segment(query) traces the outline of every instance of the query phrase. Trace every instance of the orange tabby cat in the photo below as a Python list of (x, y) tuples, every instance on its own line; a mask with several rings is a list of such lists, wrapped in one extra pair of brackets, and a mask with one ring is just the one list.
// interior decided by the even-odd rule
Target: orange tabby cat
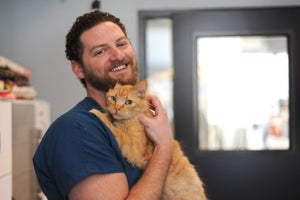
[[(147, 81), (143, 80), (135, 85), (126, 85), (122, 86), (118, 84), (114, 88), (109, 90), (106, 95), (107, 101), (107, 111), (109, 116), (95, 109), (90, 111), (100, 118), (114, 134), (123, 155), (128, 161), (130, 163), (142, 169), (145, 168), (152, 155), (153, 149), (153, 145), (146, 135), (144, 127), (140, 122), (138, 118), (140, 114), (144, 114), (149, 117), (153, 117), (153, 114), (149, 107), (149, 103), (146, 97)], [(203, 184), (193, 166), (183, 152), (179, 144), (176, 140), (173, 140), (173, 158), (169, 170), (163, 194), (163, 199), (168, 200), (205, 200), (207, 199), (204, 191)], [(110, 118), (113, 117), (113, 124), (111, 123)]]

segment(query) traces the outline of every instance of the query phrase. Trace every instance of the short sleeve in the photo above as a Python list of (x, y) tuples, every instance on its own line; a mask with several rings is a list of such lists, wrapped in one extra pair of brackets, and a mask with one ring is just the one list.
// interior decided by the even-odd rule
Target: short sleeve
[[(49, 170), (44, 174), (52, 174), (58, 189), (62, 196), (66, 197), (67, 194), (74, 184), (86, 177), (98, 173), (102, 174), (120, 172), (124, 172), (124, 168), (122, 160), (123, 158), (118, 147), (118, 145), (112, 134), (102, 122), (94, 115), (86, 111), (82, 111), (63, 117), (58, 120), (51, 126), (46, 135), (45, 143), (41, 145), (44, 148), (37, 154), (44, 154), (46, 159), (42, 165), (40, 160), (38, 166), (45, 165), (40, 169)], [(44, 180), (39, 182), (48, 182)], [(39, 157), (41, 160), (41, 155)]]

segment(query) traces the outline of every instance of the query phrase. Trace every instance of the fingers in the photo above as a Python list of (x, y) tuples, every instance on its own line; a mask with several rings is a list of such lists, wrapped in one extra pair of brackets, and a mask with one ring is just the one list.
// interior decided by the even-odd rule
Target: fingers
[(154, 97), (155, 99), (154, 95), (148, 94), (147, 92), (146, 96), (149, 102), (150, 109), (153, 110), (154, 110), (155, 107), (154, 106), (152, 102), (153, 100)]
[(146, 132), (151, 141), (153, 142), (155, 146), (170, 145), (170, 144), (172, 140), (172, 134), (170, 126), (168, 120), (166, 112), (163, 107), (159, 99), (154, 95), (147, 94), (147, 98), (149, 99), (150, 104), (153, 109), (155, 113), (155, 114), (153, 118), (149, 118), (145, 115), (141, 115), (139, 118), (140, 122), (144, 125)]
[(155, 111), (155, 115), (158, 115), (164, 112), (164, 109), (160, 101), (157, 96), (149, 94), (147, 94), (147, 98), (149, 99), (150, 109), (154, 110)]
[(147, 130), (147, 127), (149, 127), (149, 121), (147, 117), (143, 114), (142, 113), (139, 117), (140, 122), (144, 125)]

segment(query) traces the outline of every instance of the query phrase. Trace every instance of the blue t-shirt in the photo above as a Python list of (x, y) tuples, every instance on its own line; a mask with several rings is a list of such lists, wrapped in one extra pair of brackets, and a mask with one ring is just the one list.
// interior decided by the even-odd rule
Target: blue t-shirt
[(105, 174), (109, 173), (122, 172), (126, 174), (129, 187), (131, 187), (137, 182), (141, 175), (142, 171), (134, 167), (124, 159), (121, 153), (116, 140), (110, 130), (93, 114), (88, 111), (93, 108), (103, 111), (97, 102), (91, 98), (86, 97), (73, 108), (69, 111), (61, 116), (50, 126), (42, 140), (33, 158), (34, 167), (41, 188), (49, 200), (62, 200), (67, 199), (67, 195), (70, 189), (78, 182), (84, 178), (96, 173)]

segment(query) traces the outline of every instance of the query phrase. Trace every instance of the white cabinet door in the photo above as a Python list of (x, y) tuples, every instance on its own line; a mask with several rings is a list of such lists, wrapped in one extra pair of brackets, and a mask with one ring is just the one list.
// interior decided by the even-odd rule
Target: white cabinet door
[(1, 178), (0, 179), (0, 196), (1, 200), (11, 200), (12, 198), (12, 175), (10, 174), (5, 176)]
[(0, 101), (0, 198), (4, 200), (11, 200), (12, 196), (12, 103), (10, 102)]
[(0, 164), (0, 178), (3, 176), (12, 172), (12, 102), (0, 101)]

